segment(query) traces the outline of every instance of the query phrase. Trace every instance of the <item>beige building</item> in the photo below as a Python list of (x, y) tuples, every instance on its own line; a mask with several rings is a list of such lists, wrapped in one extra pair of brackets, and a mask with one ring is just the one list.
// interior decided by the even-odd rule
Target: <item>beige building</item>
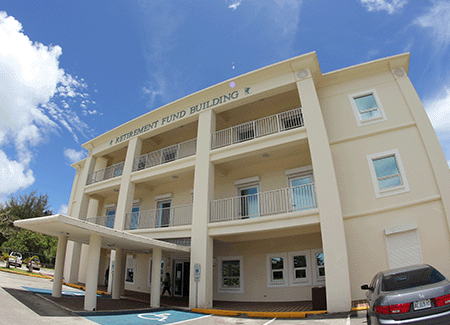
[(151, 293), (151, 306), (159, 306), (161, 288), (160, 277), (167, 272), (171, 275), (172, 295), (189, 297), (189, 307), (209, 308), (216, 301), (300, 301), (312, 299), (312, 287), (326, 286), (328, 312), (349, 311), (352, 300), (365, 298), (359, 286), (369, 281), (378, 270), (425, 262), (431, 264), (450, 277), (450, 181), (448, 165), (425, 110), (408, 77), (409, 54), (398, 55), (323, 74), (315, 53), (309, 53), (243, 75), (182, 98), (124, 124), (84, 144), (89, 153), (87, 158), (73, 165), (76, 170), (67, 217), (62, 215), (17, 223), (21, 226), (60, 236), (54, 295), (60, 294), (57, 281), (63, 277), (70, 283), (85, 282), (87, 286), (85, 309), (92, 310), (96, 305), (94, 288), (104, 281), (106, 270), (109, 266), (109, 290), (116, 299), (124, 289)]

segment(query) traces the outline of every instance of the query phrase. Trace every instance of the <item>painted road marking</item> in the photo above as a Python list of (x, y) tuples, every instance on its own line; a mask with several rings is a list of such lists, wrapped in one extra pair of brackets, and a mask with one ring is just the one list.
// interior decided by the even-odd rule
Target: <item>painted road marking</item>
[(162, 311), (150, 313), (131, 314), (117, 315), (109, 315), (87, 316), (84, 317), (88, 319), (97, 323), (101, 325), (120, 325), (131, 324), (135, 325), (174, 324), (178, 324), (207, 317), (210, 317), (210, 315), (198, 314), (194, 313), (184, 312), (173, 310), (168, 310), (166, 311)]
[[(45, 294), (52, 294), (52, 290), (49, 289), (35, 288), (23, 286), (21, 287), (25, 289), (26, 290), (34, 293)], [(71, 296), (84, 296), (85, 294), (85, 292), (81, 291), (62, 291), (62, 295)], [(102, 295), (96, 295), (99, 297)]]

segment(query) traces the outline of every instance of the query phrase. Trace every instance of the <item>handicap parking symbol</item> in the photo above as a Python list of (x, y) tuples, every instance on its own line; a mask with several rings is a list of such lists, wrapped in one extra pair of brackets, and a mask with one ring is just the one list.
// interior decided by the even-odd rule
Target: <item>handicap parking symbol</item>
[(159, 314), (151, 313), (148, 313), (144, 314), (139, 314), (138, 317), (142, 319), (151, 320), (156, 320), (161, 322), (165, 322), (167, 318), (172, 314), (168, 313), (163, 313)]

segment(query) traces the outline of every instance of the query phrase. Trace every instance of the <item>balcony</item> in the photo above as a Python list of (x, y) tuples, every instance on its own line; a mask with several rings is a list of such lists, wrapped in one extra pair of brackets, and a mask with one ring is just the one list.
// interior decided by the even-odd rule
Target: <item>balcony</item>
[(98, 216), (100, 217), (87, 218), (86, 221), (92, 223), (96, 224), (110, 228), (114, 228), (115, 215), (111, 215), (107, 216)]
[(158, 228), (171, 227), (185, 225), (192, 225), (192, 204), (189, 205), (177, 206), (166, 208), (129, 213), (126, 216), (125, 230), (130, 230), (152, 228)]
[(86, 185), (88, 185), (105, 180), (116, 177), (121, 176), (123, 172), (124, 162), (119, 163), (106, 168), (95, 171), (94, 172), (89, 174), (87, 180)]
[(229, 145), (246, 141), (256, 138), (304, 126), (303, 116), (300, 108), (291, 110), (270, 116), (238, 125), (212, 133), (212, 140), (211, 149), (214, 149), (227, 146)]
[(299, 211), (316, 208), (317, 206), (315, 196), (314, 182), (309, 184), (259, 193), (236, 197), (211, 201), (210, 222), (216, 222), (245, 219), (265, 216)]
[(195, 155), (196, 151), (196, 138), (188, 141), (167, 147), (135, 158), (133, 165), (133, 171), (137, 171), (173, 161), (179, 159), (193, 155)]

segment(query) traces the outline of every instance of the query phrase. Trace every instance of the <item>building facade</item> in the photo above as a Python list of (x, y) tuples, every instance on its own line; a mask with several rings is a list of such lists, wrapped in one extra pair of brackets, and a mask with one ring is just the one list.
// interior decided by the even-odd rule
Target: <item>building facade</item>
[[(189, 307), (211, 308), (214, 300), (235, 301), (294, 301), (311, 300), (312, 287), (325, 286), (329, 313), (350, 310), (351, 301), (364, 298), (360, 285), (368, 282), (378, 270), (423, 262), (431, 264), (450, 277), (450, 240), (449, 236), (450, 196), (449, 168), (437, 138), (421, 102), (408, 77), (409, 54), (398, 55), (323, 74), (315, 53), (309, 53), (249, 73), (211, 87), (171, 103), (124, 124), (84, 144), (89, 152), (87, 158), (73, 165), (76, 171), (67, 215), (97, 225), (190, 248), (189, 250), (147, 252), (119, 249), (102, 244), (96, 282), (103, 282), (109, 267), (109, 290), (114, 290), (114, 280), (123, 282), (121, 289), (158, 293), (151, 286), (160, 275), (152, 275), (152, 261), (161, 262), (161, 274), (171, 273), (172, 295), (189, 297)], [(90, 282), (88, 269), (98, 267), (89, 263), (89, 245), (71, 240), (69, 235), (64, 273), (67, 282)]]

